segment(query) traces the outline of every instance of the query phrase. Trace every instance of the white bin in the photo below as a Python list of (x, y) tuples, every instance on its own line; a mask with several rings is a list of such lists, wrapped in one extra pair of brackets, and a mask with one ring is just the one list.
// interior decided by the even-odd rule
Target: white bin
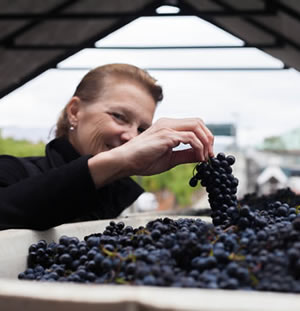
[[(18, 230), (8, 230), (0, 232), (0, 311), (46, 311), (50, 310), (61, 311), (102, 311), (124, 311), (173, 310), (230, 311), (300, 311), (300, 295), (290, 294), (282, 294), (263, 292), (253, 292), (226, 290), (185, 289), (142, 286), (112, 285), (58, 283), (52, 283), (18, 280), (17, 275), (26, 269), (26, 259), (28, 252), (28, 247), (39, 240), (44, 239), (48, 242), (57, 241), (61, 235), (76, 236), (81, 240), (86, 235), (97, 232), (102, 232), (110, 220), (95, 221), (62, 225), (46, 231)], [(135, 227), (143, 225), (156, 217), (152, 216), (138, 216), (121, 219), (125, 224)]]

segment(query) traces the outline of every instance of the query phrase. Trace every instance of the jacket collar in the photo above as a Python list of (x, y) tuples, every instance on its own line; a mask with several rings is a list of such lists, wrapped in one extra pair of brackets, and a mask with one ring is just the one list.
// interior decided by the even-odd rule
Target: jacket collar
[(60, 137), (62, 138), (57, 138), (49, 142), (46, 147), (46, 155), (50, 163), (51, 167), (58, 167), (65, 164), (70, 162), (80, 157), (80, 155), (75, 149), (66, 137)]

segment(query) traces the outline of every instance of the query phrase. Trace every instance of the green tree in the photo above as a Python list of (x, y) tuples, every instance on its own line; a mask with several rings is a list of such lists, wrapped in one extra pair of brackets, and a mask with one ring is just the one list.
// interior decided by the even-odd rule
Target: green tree
[(282, 138), (283, 137), (277, 136), (272, 136), (264, 139), (263, 145), (264, 149), (281, 150), (285, 150), (286, 148), (285, 144)]
[(43, 156), (45, 153), (45, 143), (41, 142), (35, 143), (33, 143), (27, 140), (17, 140), (13, 138), (3, 138), (0, 130), (0, 154), (5, 154), (22, 157), (29, 156)]
[(195, 164), (187, 164), (183, 165), (180, 165), (166, 172), (152, 176), (138, 177), (135, 178), (141, 185), (146, 191), (152, 192), (156, 192), (167, 189), (175, 194), (177, 204), (183, 207), (189, 205), (191, 202), (192, 194), (197, 190), (199, 190), (199, 187), (192, 188), (189, 184), (189, 181), (192, 176)]

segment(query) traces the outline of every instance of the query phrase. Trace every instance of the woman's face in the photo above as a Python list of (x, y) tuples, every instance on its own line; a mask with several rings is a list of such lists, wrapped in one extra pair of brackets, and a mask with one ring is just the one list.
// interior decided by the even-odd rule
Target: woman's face
[(75, 126), (75, 130), (70, 133), (69, 137), (70, 141), (77, 151), (82, 155), (90, 154), (94, 155), (100, 152), (106, 151), (121, 145), (138, 135), (145, 130), (151, 125), (156, 105), (155, 101), (149, 93), (140, 84), (125, 80), (115, 79), (111, 79), (106, 87), (104, 94), (94, 103), (83, 103), (77, 97), (70, 102), (68, 112), (69, 119)]

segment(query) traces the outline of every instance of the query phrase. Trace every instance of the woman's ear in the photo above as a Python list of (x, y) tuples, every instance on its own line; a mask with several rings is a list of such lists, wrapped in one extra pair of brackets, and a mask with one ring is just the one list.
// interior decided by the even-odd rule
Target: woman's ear
[(68, 104), (66, 109), (68, 117), (69, 122), (72, 126), (76, 127), (78, 120), (78, 114), (80, 107), (80, 98), (76, 96), (73, 96), (70, 100)]

